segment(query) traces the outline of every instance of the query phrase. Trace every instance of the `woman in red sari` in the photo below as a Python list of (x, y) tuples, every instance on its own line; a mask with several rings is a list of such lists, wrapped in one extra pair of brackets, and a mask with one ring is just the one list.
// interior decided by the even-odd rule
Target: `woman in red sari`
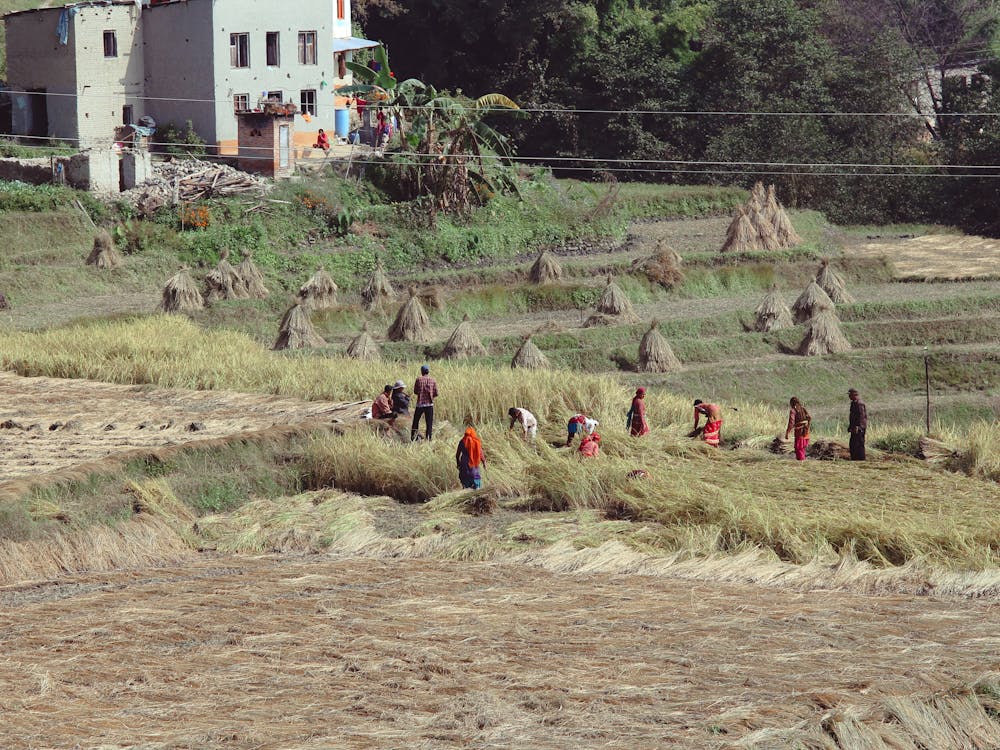
[(650, 430), (646, 418), (645, 401), (646, 387), (638, 387), (632, 402), (631, 407), (628, 413), (628, 424), (631, 436), (637, 437), (648, 434)]
[(784, 440), (788, 440), (790, 433), (794, 432), (795, 440), (794, 444), (796, 459), (802, 462), (806, 457), (806, 451), (809, 443), (811, 418), (808, 412), (797, 397), (791, 397), (790, 402), (790, 411)]

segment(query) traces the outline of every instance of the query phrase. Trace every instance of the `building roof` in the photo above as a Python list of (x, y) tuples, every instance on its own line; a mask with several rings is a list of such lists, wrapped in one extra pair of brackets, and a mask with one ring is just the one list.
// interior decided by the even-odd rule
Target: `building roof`
[(136, 5), (135, 0), (87, 0), (83, 2), (68, 3), (64, 5), (58, 5), (47, 7), (31, 8), (23, 10), (9, 12), (3, 15), (4, 18), (19, 15), (44, 12), (60, 12), (66, 8), (70, 8), (101, 7), (115, 5)]

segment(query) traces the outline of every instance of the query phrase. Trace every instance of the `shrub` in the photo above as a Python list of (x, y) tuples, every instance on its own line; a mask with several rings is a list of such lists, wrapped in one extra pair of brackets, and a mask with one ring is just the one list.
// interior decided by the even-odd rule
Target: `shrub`
[(187, 120), (183, 129), (179, 128), (172, 122), (168, 123), (157, 131), (157, 139), (152, 145), (155, 149), (165, 153), (180, 156), (202, 155), (206, 153), (205, 142), (194, 129), (192, 121)]

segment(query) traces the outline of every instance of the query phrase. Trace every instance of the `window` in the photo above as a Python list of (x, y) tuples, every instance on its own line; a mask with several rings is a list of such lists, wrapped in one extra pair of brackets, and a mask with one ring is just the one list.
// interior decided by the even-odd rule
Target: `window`
[(266, 66), (280, 66), (279, 43), (279, 32), (266, 32)]
[(108, 58), (118, 57), (117, 46), (116, 32), (112, 30), (102, 32), (103, 36), (104, 56)]
[(124, 105), (122, 109), (122, 115), (123, 125), (130, 125), (134, 124), (133, 105)]
[(300, 107), (302, 114), (308, 114), (315, 117), (317, 113), (316, 106), (316, 90), (300, 90)]
[(231, 67), (236, 68), (246, 68), (250, 67), (249, 33), (232, 33), (230, 37)]
[(317, 65), (317, 48), (316, 43), (317, 35), (315, 31), (298, 32), (298, 58), (299, 64), (306, 65)]
[(234, 112), (244, 112), (249, 111), (249, 94), (245, 93), (235, 94), (233, 98)]
[(283, 102), (283, 93), (280, 89), (275, 91), (267, 91), (267, 101), (281, 103)]
[(345, 19), (345, 0), (337, 0), (336, 13), (337, 11), (337, 19), (341, 20)]

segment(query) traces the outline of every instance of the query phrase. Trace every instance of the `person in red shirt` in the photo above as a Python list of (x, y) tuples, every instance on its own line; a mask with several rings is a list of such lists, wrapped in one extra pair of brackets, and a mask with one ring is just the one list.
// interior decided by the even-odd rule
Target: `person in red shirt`
[(587, 458), (593, 458), (598, 456), (600, 451), (600, 434), (594, 433), (593, 435), (585, 434), (578, 450), (582, 457)]
[(421, 418), (425, 419), (425, 437), (428, 441), (432, 439), (434, 399), (438, 396), (436, 381), (429, 376), (429, 368), (426, 364), (421, 369), (421, 376), (416, 379), (413, 391), (413, 396), (416, 400), (416, 407), (411, 428), (411, 441), (416, 439)]
[(328, 136), (322, 128), (318, 130), (317, 142), (313, 146), (313, 148), (321, 148), (325, 153), (329, 151), (331, 147)]
[(397, 416), (392, 407), (392, 393), (393, 389), (392, 385), (386, 385), (383, 391), (374, 401), (372, 407), (372, 419), (377, 420), (386, 420), (391, 424), (393, 424)]

